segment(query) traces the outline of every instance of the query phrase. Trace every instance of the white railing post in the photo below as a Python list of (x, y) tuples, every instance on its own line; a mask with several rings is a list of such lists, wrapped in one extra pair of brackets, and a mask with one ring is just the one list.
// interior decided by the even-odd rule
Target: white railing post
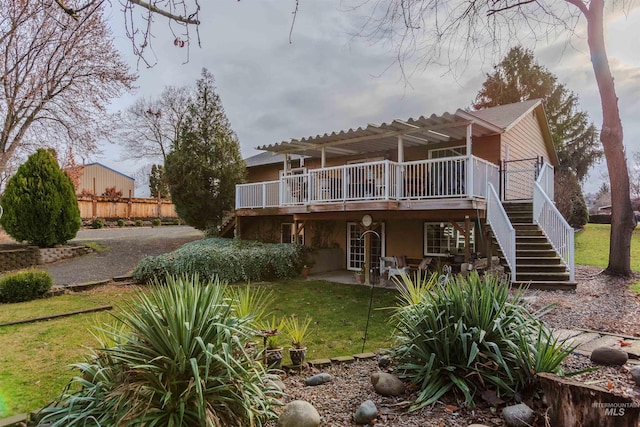
[(490, 226), (503, 253), (505, 259), (511, 271), (511, 283), (515, 282), (516, 278), (516, 233), (492, 184), (489, 184), (487, 198), (487, 222)]
[(262, 206), (263, 208), (266, 207), (267, 195), (267, 190), (266, 183), (263, 183), (262, 186)]
[(553, 194), (553, 168), (545, 163), (538, 178), (534, 183), (533, 190), (533, 220), (538, 225), (562, 260), (569, 271), (571, 281), (575, 281), (574, 242), (574, 230), (567, 222), (558, 210), (549, 195), (549, 193)]
[(472, 197), (474, 194), (474, 181), (475, 169), (474, 164), (473, 157), (470, 153), (465, 162), (465, 169), (466, 167), (465, 176), (467, 177), (467, 181), (465, 188), (467, 197)]
[(390, 167), (389, 160), (387, 159), (384, 164), (384, 196), (385, 200), (389, 200), (390, 192), (390, 181), (391, 183), (390, 174)]

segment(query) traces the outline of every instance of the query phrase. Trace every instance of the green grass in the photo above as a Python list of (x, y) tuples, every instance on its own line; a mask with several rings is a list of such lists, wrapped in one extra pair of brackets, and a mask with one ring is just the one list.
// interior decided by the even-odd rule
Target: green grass
[[(115, 311), (81, 315), (30, 324), (0, 327), (0, 418), (41, 408), (61, 393), (75, 372), (69, 368), (69, 364), (82, 361), (96, 343), (90, 332), (91, 327), (111, 321), (118, 312), (117, 306)], [(362, 352), (362, 340), (367, 319), (370, 295), (370, 288), (337, 284), (321, 281), (290, 280), (282, 283), (266, 283), (260, 284), (273, 290), (275, 299), (271, 309), (277, 316), (308, 315), (313, 319), (307, 342), (309, 359), (355, 354)], [(75, 309), (108, 303), (115, 305), (124, 303), (131, 297), (134, 287), (104, 287), (85, 292), (23, 303), (2, 305), (0, 311), (3, 317), (14, 317), (24, 318), (69, 311), (71, 307)], [(395, 292), (383, 289), (374, 289), (374, 309), (371, 317), (365, 351), (371, 351), (390, 346), (392, 328), (387, 322), (390, 311), (378, 309), (395, 304)]]
[[(606, 224), (587, 224), (584, 230), (575, 234), (575, 264), (598, 266), (604, 268), (608, 266), (609, 250), (610, 225)], [(632, 237), (631, 248), (631, 269), (634, 271), (640, 271), (640, 227), (635, 229)]]

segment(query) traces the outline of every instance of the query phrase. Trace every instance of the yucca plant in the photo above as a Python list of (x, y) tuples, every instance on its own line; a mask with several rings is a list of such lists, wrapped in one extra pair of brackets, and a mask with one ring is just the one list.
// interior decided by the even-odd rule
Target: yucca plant
[(166, 285), (155, 284), (149, 292), (139, 294), (119, 315), (120, 326), (102, 328), (101, 345), (87, 362), (74, 365), (83, 374), (75, 378), (56, 403), (42, 411), (42, 423), (49, 423), (53, 426), (126, 426), (133, 425), (156, 426), (261, 426), (277, 416), (273, 409), (280, 392), (273, 387), (274, 376), (267, 374), (262, 365), (245, 352), (245, 344), (254, 339), (255, 331), (250, 325), (251, 317), (238, 317), (232, 301), (225, 297), (226, 285), (217, 281), (200, 281), (197, 275), (191, 277), (167, 278)]
[(273, 292), (266, 288), (247, 284), (243, 286), (228, 286), (227, 296), (231, 301), (237, 317), (250, 319), (253, 326), (256, 326), (264, 319), (267, 307), (270, 306), (273, 300)]
[[(429, 291), (407, 291), (399, 297), (401, 303), (391, 318), (397, 329), (397, 345), (394, 349), (399, 365), (399, 371), (417, 385), (420, 391), (412, 409), (418, 409), (433, 403), (446, 393), (452, 390), (461, 393), (466, 404), (472, 405), (476, 390), (493, 389), (501, 396), (511, 396), (531, 380), (532, 373), (555, 369), (566, 354), (560, 350), (560, 343), (542, 335), (541, 322), (520, 303), (523, 291), (509, 292), (508, 284), (489, 274), (481, 278), (475, 272), (466, 277), (459, 276), (442, 286), (431, 286)], [(415, 285), (414, 289), (421, 289), (425, 286)]]

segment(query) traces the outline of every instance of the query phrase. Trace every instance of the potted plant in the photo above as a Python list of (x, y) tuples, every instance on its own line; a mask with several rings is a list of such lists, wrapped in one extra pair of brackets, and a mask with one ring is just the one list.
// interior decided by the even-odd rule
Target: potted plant
[(306, 356), (307, 348), (304, 343), (312, 319), (307, 316), (302, 321), (297, 315), (292, 315), (284, 320), (284, 330), (291, 343), (291, 347), (289, 349), (289, 354), (293, 365), (303, 365)]
[(281, 344), (282, 339), (281, 334), (284, 327), (284, 322), (282, 319), (278, 322), (274, 316), (272, 316), (271, 320), (263, 322), (260, 326), (259, 335), (263, 337), (264, 352), (263, 355), (263, 363), (268, 367), (277, 369), (280, 367), (283, 355), (283, 348)]
[(357, 283), (364, 283), (365, 274), (364, 267), (361, 267), (360, 269), (355, 272), (355, 278)]
[(310, 268), (311, 269), (308, 265), (304, 265), (301, 270), (301, 276), (302, 274), (303, 278), (307, 278), (310, 272)]

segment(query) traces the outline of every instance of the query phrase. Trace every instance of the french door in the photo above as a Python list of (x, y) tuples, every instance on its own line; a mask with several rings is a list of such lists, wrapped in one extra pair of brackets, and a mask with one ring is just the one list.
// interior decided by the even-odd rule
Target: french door
[[(363, 232), (357, 222), (347, 222), (347, 269), (354, 271), (360, 270), (365, 264), (365, 238), (362, 234)], [(371, 268), (375, 269), (379, 268), (379, 258), (385, 255), (385, 225), (383, 222), (375, 233), (371, 233), (371, 247), (370, 262)]]

